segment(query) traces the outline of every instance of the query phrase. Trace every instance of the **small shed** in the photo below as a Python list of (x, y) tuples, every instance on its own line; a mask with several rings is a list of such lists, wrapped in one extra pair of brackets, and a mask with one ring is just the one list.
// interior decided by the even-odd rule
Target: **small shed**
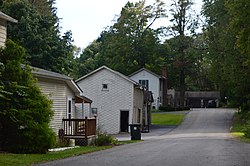
[(144, 125), (148, 125), (147, 111), (144, 104), (149, 102), (149, 100), (144, 98), (144, 90), (141, 85), (124, 75), (105, 66), (99, 68), (80, 78), (76, 81), (78, 85), (83, 91), (85, 95), (93, 100), (92, 106), (92, 110), (89, 115), (97, 114), (97, 119), (98, 127), (100, 131), (105, 132), (109, 134), (116, 134), (120, 132), (129, 132), (129, 124), (138, 123)]

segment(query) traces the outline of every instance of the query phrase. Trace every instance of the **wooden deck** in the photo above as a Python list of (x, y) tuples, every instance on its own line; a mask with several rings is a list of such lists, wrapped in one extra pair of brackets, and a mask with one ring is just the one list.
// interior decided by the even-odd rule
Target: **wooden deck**
[(91, 138), (96, 136), (96, 118), (92, 118), (88, 119), (87, 117), (84, 119), (63, 119), (63, 138), (76, 139), (86, 139)]

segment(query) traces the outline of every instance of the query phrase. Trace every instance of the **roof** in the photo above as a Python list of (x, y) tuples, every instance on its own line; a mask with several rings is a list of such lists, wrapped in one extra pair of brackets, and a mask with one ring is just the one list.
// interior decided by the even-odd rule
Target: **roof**
[(92, 103), (92, 100), (84, 96), (77, 96), (79, 95), (75, 96), (75, 103), (84, 103), (82, 102), (87, 103)]
[(10, 22), (16, 23), (19, 22), (15, 19), (11, 17), (0, 11), (0, 18)]
[(145, 71), (159, 78), (159, 79), (164, 77), (158, 75), (151, 71), (145, 68), (142, 68), (129, 75), (129, 77), (131, 77), (137, 74), (138, 73), (143, 72), (141, 71)]
[(185, 92), (187, 97), (190, 98), (220, 98), (220, 92), (216, 91), (187, 91)]
[(30, 67), (33, 69), (32, 72), (34, 75), (37, 75), (45, 77), (54, 78), (65, 80), (72, 80), (73, 78), (67, 76), (59, 73), (54, 72), (39, 68), (35, 67)]
[(73, 78), (67, 76), (62, 74), (50, 71), (35, 67), (31, 67), (32, 69), (32, 74), (37, 77), (50, 79), (57, 80), (65, 81), (70, 88), (76, 93), (77, 93), (81, 94), (82, 92), (82, 91), (78, 85), (74, 82)]
[(100, 67), (97, 69), (91, 72), (76, 80), (77, 83), (86, 78), (104, 69), (105, 69), (111, 72), (116, 75), (117, 75), (126, 80), (137, 86), (141, 87), (142, 86), (135, 81), (126, 76), (121, 73), (118, 72), (111, 69), (106, 66), (101, 66), (103, 67)]

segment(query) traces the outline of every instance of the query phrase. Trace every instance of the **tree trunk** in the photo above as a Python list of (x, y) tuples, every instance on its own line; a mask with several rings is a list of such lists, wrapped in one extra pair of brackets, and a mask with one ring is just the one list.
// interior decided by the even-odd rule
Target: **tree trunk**
[(185, 105), (184, 106), (185, 98), (185, 77), (184, 68), (182, 68), (180, 72), (180, 107), (183, 109)]

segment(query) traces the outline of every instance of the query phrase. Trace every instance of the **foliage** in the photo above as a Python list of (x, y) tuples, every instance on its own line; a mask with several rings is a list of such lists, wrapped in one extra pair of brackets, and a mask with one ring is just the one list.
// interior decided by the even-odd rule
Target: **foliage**
[[(248, 12), (247, 8), (249, 6), (247, 2), (238, 3), (224, 0), (220, 0), (214, 1), (204, 0), (203, 12), (206, 17), (207, 26), (205, 27), (207, 32), (208, 53), (211, 63), (211, 67), (210, 74), (211, 78), (215, 83), (222, 94), (222, 98), (227, 97), (231, 103), (236, 103), (235, 106), (237, 107), (241, 106), (242, 110), (249, 110), (250, 106), (249, 102), (250, 86), (249, 88), (250, 80), (250, 69), (248, 63), (250, 58), (249, 57), (246, 50), (244, 52), (239, 45), (239, 32), (243, 31), (247, 33), (246, 27), (248, 27), (248, 21), (240, 21), (237, 25), (241, 25), (236, 27), (236, 22), (240, 20), (245, 19), (245, 17), (241, 17), (240, 13), (244, 14)], [(244, 12), (240, 11), (236, 11), (241, 4), (246, 7), (241, 9), (246, 11)]]
[(98, 133), (97, 137), (94, 142), (94, 145), (99, 146), (105, 146), (116, 145), (118, 143), (117, 139), (113, 136), (109, 135), (105, 133)]
[(171, 24), (169, 28), (169, 34), (174, 37), (166, 42), (170, 45), (171, 51), (169, 52), (173, 55), (172, 64), (175, 65), (171, 68), (173, 69), (177, 69), (179, 82), (178, 84), (178, 88), (180, 92), (180, 103), (181, 107), (184, 107), (184, 98), (186, 87), (186, 78), (187, 70), (192, 62), (193, 62), (192, 57), (193, 56), (190, 47), (191, 49), (192, 40), (191, 35), (194, 34), (198, 24), (197, 19), (192, 13), (192, 8), (193, 2), (190, 0), (172, 0), (171, 7), (170, 11), (172, 16), (171, 20)]
[[(234, 115), (233, 120), (231, 131), (231, 134), (236, 138), (244, 142), (248, 142), (248, 143), (250, 142), (249, 131), (249, 121), (246, 119), (249, 119), (249, 117), (247, 118), (242, 118), (242, 114), (240, 112), (236, 112)], [(246, 121), (248, 121), (248, 122), (246, 126)]]
[(151, 27), (157, 19), (165, 16), (165, 11), (163, 8), (163, 4), (160, 0), (156, 0), (153, 5), (145, 5), (145, 1), (141, 1), (134, 3), (129, 2), (123, 7), (121, 12), (114, 25), (108, 27), (101, 33), (100, 37), (84, 50), (79, 59), (80, 66), (80, 70), (76, 75), (81, 76), (85, 74), (89, 71), (97, 68), (103, 65), (105, 65), (126, 75), (130, 74), (136, 70), (143, 67), (153, 68), (156, 69), (156, 66), (161, 66), (163, 62), (164, 56), (161, 55), (166, 54), (165, 50), (163, 51), (164, 47), (161, 47), (160, 42), (158, 35), (159, 35), (160, 31), (151, 29)]
[(5, 49), (1, 51), (0, 56), (0, 60), (4, 65), (4, 69), (1, 74), (0, 79), (3, 84), (3, 90), (10, 93), (6, 93), (6, 98), (0, 98), (0, 106), (1, 110), (0, 115), (0, 128), (1, 138), (0, 145), (1, 149), (13, 152), (20, 153), (45, 153), (53, 144), (55, 140), (54, 134), (49, 127), (49, 123), (53, 115), (51, 108), (51, 101), (46, 98), (41, 92), (32, 76), (31, 69), (27, 66), (22, 65), (25, 53), (23, 48), (11, 41), (7, 41)]
[(73, 64), (73, 52), (74, 48), (72, 44), (72, 35), (70, 31), (66, 32), (63, 36), (60, 35), (59, 26), (59, 20), (56, 15), (56, 8), (53, 7), (54, 4), (54, 0), (42, 0), (38, 1), (28, 0), (4, 0), (2, 6), (0, 6), (2, 11), (18, 20), (18, 24), (8, 24), (8, 38), (16, 42), (27, 50), (26, 53), (27, 55), (25, 60), (31, 65), (37, 67), (61, 73), (68, 75), (72, 72)]
[(86, 47), (80, 55), (80, 57), (75, 59), (75, 61), (77, 65), (75, 65), (73, 75), (74, 78), (79, 78), (84, 75), (103, 65), (104, 65), (99, 52), (100, 52), (100, 45), (101, 45), (100, 41), (94, 40), (90, 45)]
[(248, 120), (245, 125), (243, 129), (244, 135), (245, 137), (250, 138), (250, 120)]

